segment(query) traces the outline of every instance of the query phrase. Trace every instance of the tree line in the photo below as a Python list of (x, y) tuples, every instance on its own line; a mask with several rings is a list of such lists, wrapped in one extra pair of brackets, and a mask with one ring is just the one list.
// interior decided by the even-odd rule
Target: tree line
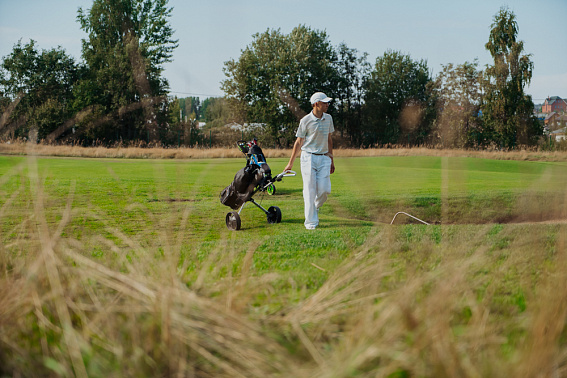
[(370, 147), (398, 144), (418, 145), (427, 144), (451, 147), (477, 147), (496, 146), (504, 148), (536, 144), (543, 130), (534, 116), (532, 98), (523, 92), (533, 73), (532, 56), (524, 54), (523, 42), (518, 40), (518, 26), (514, 13), (503, 7), (494, 17), (486, 46), (495, 62), (480, 71), (477, 61), (446, 65), (435, 78), (424, 60), (416, 60), (398, 51), (388, 50), (371, 65), (367, 55), (342, 43), (334, 47), (326, 33), (300, 24), (287, 35), (276, 29), (257, 33), (238, 58), (224, 62), (225, 78), (221, 85), (226, 97), (201, 100), (197, 97), (178, 98), (169, 96), (169, 83), (163, 76), (163, 64), (171, 61), (173, 52), (178, 44), (168, 20), (173, 10), (166, 0), (94, 0), (91, 9), (79, 8), (77, 20), (88, 36), (82, 40), (82, 60), (78, 63), (62, 49), (39, 50), (34, 41), (16, 43), (11, 54), (3, 58), (0, 67), (0, 138), (22, 138), (63, 143), (73, 142), (110, 144), (133, 141), (191, 145), (199, 139), (198, 121), (206, 121), (209, 128), (223, 127), (226, 123), (254, 124), (264, 140), (271, 145), (290, 146), (300, 117), (310, 111), (309, 98), (314, 91), (322, 91), (334, 98), (331, 109), (337, 133), (353, 147)]
[(171, 61), (172, 53), (178, 44), (168, 20), (173, 9), (167, 6), (168, 0), (94, 0), (90, 9), (79, 8), (77, 18), (82, 30), (87, 33), (87, 38), (82, 40), (82, 60), (78, 63), (62, 49), (39, 50), (33, 40), (28, 43), (17, 42), (11, 54), (3, 58), (0, 68), (0, 106), (3, 114), (0, 123), (0, 138), (23, 138), (35, 140), (91, 143), (95, 141), (104, 144), (136, 140), (153, 141), (162, 140), (173, 133), (172, 126), (179, 123), (171, 111), (172, 100), (168, 98), (169, 83), (163, 76), (163, 64)]
[(523, 42), (518, 39), (518, 26), (515, 15), (507, 8), (502, 8), (494, 17), (486, 48), (492, 56), (495, 63), (480, 71), (477, 61), (444, 65), (440, 74), (433, 78), (425, 60), (416, 60), (398, 51), (388, 50), (371, 65), (367, 55), (345, 45), (332, 46), (326, 33), (300, 25), (287, 35), (278, 30), (270, 30), (254, 35), (252, 43), (243, 50), (241, 56), (225, 63), (224, 71), (227, 79), (221, 84), (234, 114), (243, 122), (265, 123), (267, 130), (266, 137), (279, 144), (290, 145), (300, 117), (310, 111), (309, 98), (313, 92), (322, 91), (335, 99), (330, 109), (335, 121), (335, 129), (354, 146), (370, 147), (397, 144), (419, 145), (424, 144), (452, 147), (485, 147), (514, 148), (520, 145), (535, 145), (543, 133), (543, 129), (533, 113), (534, 106), (531, 97), (523, 92), (532, 78), (533, 66), (531, 56), (523, 53)]

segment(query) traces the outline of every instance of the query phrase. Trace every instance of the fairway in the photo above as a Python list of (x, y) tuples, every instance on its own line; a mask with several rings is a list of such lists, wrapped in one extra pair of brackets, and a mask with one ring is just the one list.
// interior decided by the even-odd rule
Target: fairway
[[(228, 231), (224, 217), (230, 209), (219, 202), (219, 193), (245, 164), (244, 158), (175, 160), (45, 158), (2, 156), (0, 160), (0, 234), (1, 240), (0, 361), (27, 374), (76, 370), (82, 363), (90, 376), (127, 375), (154, 375), (168, 371), (199, 371), (221, 376), (320, 375), (348, 376), (362, 374), (402, 376), (475, 376), (503, 376), (538, 368), (532, 360), (517, 363), (541, 343), (547, 342), (546, 356), (566, 352), (563, 321), (566, 308), (561, 294), (555, 308), (542, 310), (567, 280), (564, 265), (557, 269), (557, 261), (565, 262), (567, 163), (425, 156), (337, 158), (330, 199), (321, 209), (319, 229), (307, 232), (304, 227), (301, 172), (276, 184), (276, 195), (257, 194), (254, 198), (264, 207), (277, 206), (282, 210), (282, 223), (269, 225), (264, 214), (249, 203), (242, 211), (242, 230)], [(394, 214), (402, 210), (432, 224), (427, 226), (402, 216), (390, 227)], [(267, 157), (273, 173), (280, 173), (288, 159)], [(555, 331), (546, 336), (538, 334), (537, 325), (542, 321), (555, 323)], [(250, 354), (243, 359), (238, 349)]]
[[(20, 157), (1, 157), (0, 162), (3, 195), (0, 204), (4, 206), (16, 190), (18, 195), (11, 207), (5, 206), (6, 210), (29, 206), (35, 191), (40, 189), (45, 195), (44, 202), (47, 219), (54, 228), (69, 200), (74, 214), (65, 232), (71, 236), (111, 229), (136, 238), (141, 244), (150, 245), (158, 232), (170, 233), (179, 239), (211, 246), (228, 235), (223, 218), (230, 209), (219, 203), (218, 196), (221, 190), (231, 182), (236, 171), (244, 166), (244, 159), (158, 160), (38, 158), (32, 162)], [(332, 195), (321, 211), (322, 221), (318, 232), (310, 234), (309, 239), (320, 239), (312, 245), (325, 249), (345, 249), (345, 234), (356, 232), (355, 239), (361, 241), (372, 226), (389, 223), (396, 211), (406, 211), (431, 223), (449, 224), (489, 223), (518, 220), (531, 220), (526, 215), (534, 215), (533, 221), (552, 220), (558, 216), (554, 210), (561, 204), (567, 178), (567, 163), (557, 163), (505, 161), (465, 158), (421, 157), (367, 157), (337, 159), (337, 173), (332, 176)], [(230, 237), (235, 242), (281, 238), (276, 245), (266, 240), (276, 250), (303, 250), (305, 246), (296, 244), (293, 235), (304, 235), (301, 173), (298, 167), (298, 175), (277, 183), (277, 194), (273, 197), (260, 192), (254, 198), (265, 207), (274, 205), (282, 208), (283, 218), (281, 225), (268, 225), (263, 213), (249, 203), (242, 212), (243, 229)], [(543, 201), (542, 207), (533, 214), (534, 209), (518, 208), (518, 203), (528, 194)], [(269, 163), (274, 173), (280, 172), (287, 159), (270, 159)], [(184, 230), (178, 230), (183, 213), (188, 216)], [(31, 187), (27, 180), (35, 175), (38, 188)], [(4, 223), (10, 219), (9, 213), (4, 213)], [(448, 213), (441, 212), (443, 200)], [(330, 247), (335, 238), (338, 245)]]

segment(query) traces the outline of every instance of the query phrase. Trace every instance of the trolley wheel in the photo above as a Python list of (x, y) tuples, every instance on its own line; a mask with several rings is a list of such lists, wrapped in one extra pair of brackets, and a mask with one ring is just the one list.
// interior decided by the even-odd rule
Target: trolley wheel
[(275, 185), (271, 184), (266, 188), (266, 191), (269, 196), (270, 195), (274, 195), (276, 193), (276, 189)]
[(271, 206), (268, 210), (267, 219), (268, 223), (272, 224), (276, 223), (280, 223), (282, 218), (281, 211), (277, 206)]
[(226, 225), (228, 229), (233, 230), (239, 230), (241, 227), (241, 219), (238, 213), (233, 211), (226, 214)]

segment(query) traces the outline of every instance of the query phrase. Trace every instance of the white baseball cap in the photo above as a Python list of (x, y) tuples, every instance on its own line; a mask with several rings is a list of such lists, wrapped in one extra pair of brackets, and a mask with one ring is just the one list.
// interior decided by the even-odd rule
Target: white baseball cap
[(329, 102), (333, 100), (332, 98), (326, 96), (324, 93), (320, 92), (317, 92), (312, 95), (310, 100), (311, 104), (314, 104), (318, 102)]

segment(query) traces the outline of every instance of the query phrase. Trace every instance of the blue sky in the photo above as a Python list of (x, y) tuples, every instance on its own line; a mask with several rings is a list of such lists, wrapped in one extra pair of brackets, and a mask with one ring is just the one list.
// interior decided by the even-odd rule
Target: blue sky
[[(368, 53), (371, 64), (389, 49), (409, 54), (414, 60), (425, 59), (435, 76), (440, 70), (442, 64), (459, 64), (477, 59), (482, 67), (491, 63), (491, 56), (484, 48), (493, 18), (501, 6), (508, 6), (516, 15), (519, 26), (519, 39), (524, 41), (525, 53), (531, 54), (535, 67), (532, 82), (526, 92), (532, 95), (535, 103), (542, 102), (548, 96), (557, 95), (567, 99), (567, 0), (512, 0), (499, 2), (492, 0), (399, 0), (393, 1), (371, 0), (310, 0), (204, 0), (198, 1), (170, 0), (169, 5), (174, 8), (170, 22), (180, 43), (173, 56), (174, 61), (165, 65), (164, 75), (169, 80), (172, 94), (179, 96), (223, 96), (219, 83), (225, 78), (222, 69), (225, 61), (238, 58), (242, 49), (251, 43), (253, 34), (279, 28), (284, 35), (300, 24), (326, 31), (333, 46), (345, 41), (347, 46)], [(60, 46), (79, 61), (81, 53), (81, 39), (86, 37), (76, 20), (78, 7), (90, 8), (93, 0), (0, 0), (0, 58), (8, 55), (19, 38), (25, 44), (31, 39), (36, 40), (40, 49), (49, 49)]]

